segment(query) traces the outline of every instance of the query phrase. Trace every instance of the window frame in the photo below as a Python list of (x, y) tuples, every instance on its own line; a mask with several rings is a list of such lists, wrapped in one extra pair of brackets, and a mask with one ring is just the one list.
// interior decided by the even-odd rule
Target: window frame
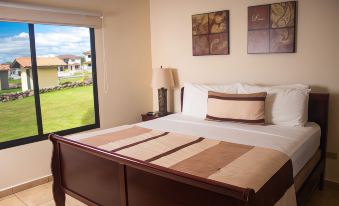
[[(18, 146), (28, 144), (45, 140), (47, 140), (49, 134), (44, 134), (43, 130), (43, 126), (41, 109), (39, 89), (38, 78), (36, 55), (35, 35), (34, 26), (36, 24), (27, 23), (29, 30), (29, 36), (31, 56), (32, 68), (32, 73), (34, 93), (36, 114), (37, 128), (38, 134), (33, 136), (24, 137), (17, 139), (4, 142), (0, 142), (0, 150)], [(55, 134), (61, 135), (63, 136), (90, 130), (100, 128), (99, 103), (98, 97), (97, 76), (96, 58), (95, 41), (95, 32), (94, 28), (84, 27), (89, 29), (90, 36), (91, 56), (92, 74), (93, 86), (93, 90), (94, 110), (95, 120), (94, 124), (91, 124), (74, 128), (58, 131), (52, 132)], [(58, 25), (56, 24), (50, 24), (53, 25)]]

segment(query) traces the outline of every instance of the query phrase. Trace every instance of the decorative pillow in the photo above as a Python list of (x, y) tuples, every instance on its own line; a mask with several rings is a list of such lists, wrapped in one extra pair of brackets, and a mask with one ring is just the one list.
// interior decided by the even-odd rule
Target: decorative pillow
[(261, 124), (265, 124), (265, 101), (267, 93), (265, 92), (260, 93), (244, 94), (231, 94), (208, 91), (208, 100), (207, 102), (208, 106), (207, 111), (206, 120), (229, 121), (246, 123)]
[(207, 105), (208, 91), (213, 91), (227, 93), (232, 93), (236, 94), (237, 90), (238, 84), (218, 85), (197, 84), (195, 83), (185, 83), (184, 86), (184, 92), (183, 109), (182, 114), (195, 117), (202, 119), (206, 118), (207, 110)]
[(241, 84), (238, 88), (238, 93), (242, 94), (258, 92), (267, 92), (267, 96), (265, 106), (266, 124), (273, 124), (285, 126), (304, 126), (308, 121), (308, 108), (309, 92), (311, 91), (307, 85), (303, 85), (299, 84), (293, 85), (267, 86), (260, 86), (245, 84)]

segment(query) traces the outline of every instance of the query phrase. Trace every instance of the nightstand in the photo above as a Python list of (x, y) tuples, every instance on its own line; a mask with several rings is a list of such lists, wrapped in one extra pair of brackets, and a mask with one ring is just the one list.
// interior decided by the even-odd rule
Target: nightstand
[(152, 116), (145, 114), (141, 114), (142, 120), (143, 121), (147, 121), (155, 119), (166, 116), (172, 114), (174, 114), (170, 112), (166, 115), (162, 116), (158, 116), (158, 114)]

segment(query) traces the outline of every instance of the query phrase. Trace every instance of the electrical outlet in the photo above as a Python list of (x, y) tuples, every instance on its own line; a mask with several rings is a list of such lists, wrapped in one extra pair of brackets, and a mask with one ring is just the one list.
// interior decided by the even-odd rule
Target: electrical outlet
[(333, 152), (326, 152), (326, 157), (327, 159), (331, 159), (336, 160), (337, 158), (337, 153)]

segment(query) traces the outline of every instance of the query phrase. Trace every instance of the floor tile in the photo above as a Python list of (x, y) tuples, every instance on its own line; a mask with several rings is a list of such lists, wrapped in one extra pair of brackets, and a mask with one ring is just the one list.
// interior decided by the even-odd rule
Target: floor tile
[(10, 195), (2, 197), (1, 196), (0, 201), (13, 197), (15, 195)]
[(15, 195), (11, 195), (0, 199), (0, 206), (26, 206), (23, 202), (18, 199)]
[[(84, 204), (77, 200), (67, 195), (66, 198), (66, 206), (86, 206), (86, 204)], [(49, 201), (39, 205), (37, 206), (55, 206), (54, 200), (50, 200), (52, 201)]]
[(85, 206), (87, 205), (83, 203), (72, 197), (67, 195), (66, 198), (66, 202), (68, 203), (69, 202), (71, 206)]
[(47, 183), (39, 186), (16, 193), (15, 196), (19, 198), (22, 201), (29, 206), (36, 206), (50, 201), (53, 200), (52, 190), (52, 186), (51, 183)]

